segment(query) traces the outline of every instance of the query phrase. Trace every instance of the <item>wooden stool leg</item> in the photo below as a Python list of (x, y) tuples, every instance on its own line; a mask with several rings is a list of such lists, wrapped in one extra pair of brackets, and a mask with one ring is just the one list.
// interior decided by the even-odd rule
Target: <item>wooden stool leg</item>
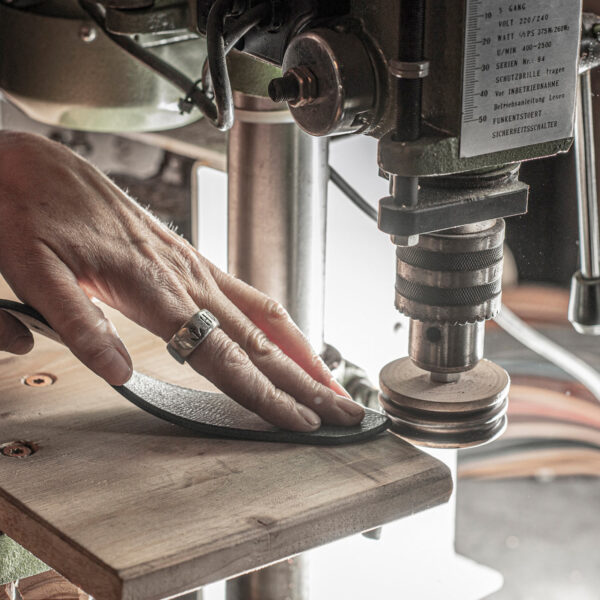
[(90, 597), (81, 590), (54, 571), (49, 571), (41, 574), (23, 579), (18, 582), (17, 588), (18, 592), (23, 600), (89, 600)]

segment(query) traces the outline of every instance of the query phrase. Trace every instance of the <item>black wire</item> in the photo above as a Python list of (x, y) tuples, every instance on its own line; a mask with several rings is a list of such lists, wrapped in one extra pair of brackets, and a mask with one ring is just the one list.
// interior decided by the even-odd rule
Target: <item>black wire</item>
[[(202, 81), (206, 82), (206, 72), (201, 79), (193, 81), (180, 71), (141, 46), (128, 36), (115, 34), (107, 30), (103, 10), (94, 0), (79, 0), (81, 6), (107, 36), (123, 49), (185, 93), (184, 103), (189, 102), (196, 106), (217, 128), (226, 132), (233, 124), (233, 96), (226, 63), (226, 55), (245, 34), (270, 15), (270, 5), (266, 2), (252, 8), (238, 18), (230, 30), (224, 32), (224, 21), (233, 9), (236, 0), (217, 0), (212, 6), (208, 16), (207, 33), (208, 63), (214, 92), (215, 104), (205, 91), (198, 88), (198, 84)], [(357, 207), (373, 220), (377, 221), (377, 211), (333, 168), (329, 167), (330, 179)]]
[[(224, 131), (233, 125), (233, 97), (226, 64), (226, 54), (248, 31), (258, 24), (270, 14), (268, 2), (258, 5), (239, 18), (231, 29), (225, 33), (223, 22), (235, 0), (217, 0), (209, 13), (210, 24), (207, 28), (207, 40), (209, 63), (214, 82), (213, 67), (215, 71), (217, 84), (213, 84), (215, 101), (203, 90), (197, 88), (201, 80), (194, 81), (177, 69), (140, 45), (127, 35), (121, 35), (110, 32), (106, 27), (104, 10), (94, 0), (79, 0), (80, 5), (106, 35), (113, 41), (131, 55), (185, 93), (181, 106), (189, 103), (197, 107), (213, 125)], [(211, 42), (208, 42), (209, 26)], [(221, 18), (221, 23), (217, 23), (217, 18)], [(213, 9), (216, 9), (212, 18)]]
[(237, 18), (229, 29), (226, 30), (224, 36), (226, 54), (254, 27), (271, 17), (272, 13), (271, 5), (266, 1), (249, 9)]
[(375, 221), (377, 221), (377, 210), (358, 193), (335, 169), (330, 166), (329, 169), (329, 176), (332, 183), (334, 183), (339, 190), (364, 213), (370, 218)]
[(232, 127), (234, 119), (234, 111), (233, 94), (227, 68), (224, 33), (224, 25), (226, 17), (230, 16), (233, 10), (235, 0), (216, 0), (210, 9), (207, 20), (206, 35), (208, 63), (210, 72), (217, 114), (215, 125), (219, 130), (226, 131)]
[[(248, 10), (235, 20), (231, 28), (226, 31), (224, 35), (225, 54), (227, 55), (244, 36), (253, 28), (271, 16), (271, 5), (266, 2), (255, 6)], [(207, 92), (212, 89), (208, 60), (206, 60), (203, 66), (201, 82), (202, 82), (202, 89)]]

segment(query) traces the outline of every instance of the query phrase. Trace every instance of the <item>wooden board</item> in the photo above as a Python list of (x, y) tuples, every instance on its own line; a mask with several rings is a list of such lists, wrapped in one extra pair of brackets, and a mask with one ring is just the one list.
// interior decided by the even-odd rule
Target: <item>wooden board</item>
[[(0, 444), (20, 439), (38, 444), (40, 450), (26, 458), (0, 456), (0, 528), (97, 600), (157, 600), (258, 567), (299, 552), (384, 523), (447, 501), (453, 483), (445, 465), (389, 434), (363, 444), (329, 448), (224, 440), (203, 438), (153, 417), (133, 406), (54, 343), (38, 337), (34, 352), (22, 358), (0, 353)], [(117, 315), (112, 317), (132, 353), (136, 369), (175, 383), (201, 387), (201, 379), (187, 367), (180, 367), (166, 354), (163, 343)], [(53, 385), (32, 388), (21, 383), (24, 377), (36, 373), (48, 373), (57, 377)]]

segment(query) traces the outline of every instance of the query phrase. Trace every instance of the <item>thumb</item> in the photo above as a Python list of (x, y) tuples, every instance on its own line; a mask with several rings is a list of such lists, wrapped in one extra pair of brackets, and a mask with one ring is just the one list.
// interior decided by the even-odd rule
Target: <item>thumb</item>
[(132, 364), (131, 359), (112, 322), (107, 318), (99, 307), (95, 305), (80, 287), (74, 275), (64, 263), (56, 257), (51, 267), (38, 271), (36, 285), (25, 289), (14, 288), (18, 295), (43, 315), (65, 344), (81, 362), (112, 385), (122, 385), (132, 376)]
[(33, 347), (34, 343), (33, 337), (30, 331), (19, 321), (4, 311), (0, 311), (0, 350), (20, 355), (28, 353)]

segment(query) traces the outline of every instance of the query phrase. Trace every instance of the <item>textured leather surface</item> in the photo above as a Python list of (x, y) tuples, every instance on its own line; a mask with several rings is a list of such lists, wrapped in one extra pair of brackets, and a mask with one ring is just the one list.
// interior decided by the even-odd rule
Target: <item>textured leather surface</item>
[[(133, 377), (125, 385), (114, 387), (122, 396), (143, 410), (162, 419), (205, 435), (238, 439), (279, 442), (328, 445), (358, 442), (371, 438), (388, 428), (389, 420), (385, 415), (365, 408), (365, 417), (360, 425), (353, 427), (342, 427), (324, 426), (312, 433), (293, 432), (277, 429), (224, 394), (190, 389), (164, 382), (134, 371)], [(16, 317), (30, 329), (58, 342), (60, 338), (40, 314), (30, 307), (20, 303), (6, 300), (0, 300), (0, 308)]]

